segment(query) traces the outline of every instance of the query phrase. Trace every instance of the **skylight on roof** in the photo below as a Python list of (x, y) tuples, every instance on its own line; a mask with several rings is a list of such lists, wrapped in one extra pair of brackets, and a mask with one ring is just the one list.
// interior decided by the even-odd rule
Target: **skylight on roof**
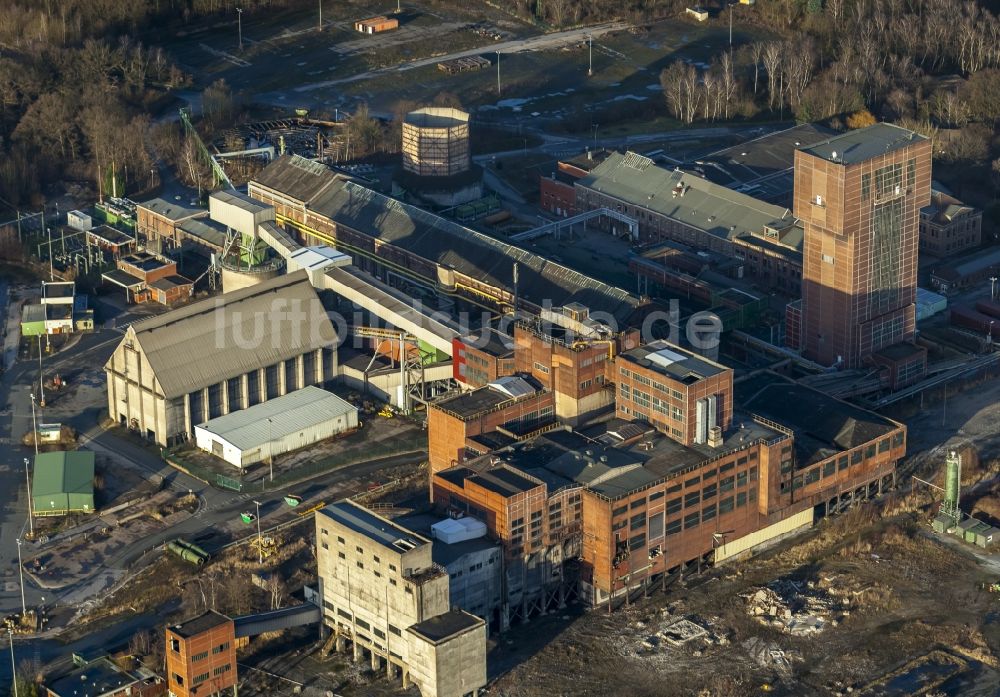
[(685, 356), (669, 349), (663, 349), (647, 354), (646, 358), (655, 365), (665, 368), (675, 363), (685, 360)]

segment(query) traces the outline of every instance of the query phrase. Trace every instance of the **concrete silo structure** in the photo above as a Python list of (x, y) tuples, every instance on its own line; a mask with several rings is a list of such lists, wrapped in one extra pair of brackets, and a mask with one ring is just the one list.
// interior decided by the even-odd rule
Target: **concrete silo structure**
[(260, 228), (275, 227), (275, 212), (273, 207), (257, 202), (245, 195), (230, 191), (218, 191), (212, 193), (209, 199), (210, 218), (226, 228), (226, 244), (218, 262), (224, 293), (249, 287), (283, 274), (285, 269), (284, 259), (271, 253), (268, 246), (260, 237)]
[(402, 168), (395, 180), (398, 188), (436, 205), (453, 206), (482, 197), (481, 170), (471, 162), (469, 114), (456, 108), (426, 107), (407, 113), (402, 126)]

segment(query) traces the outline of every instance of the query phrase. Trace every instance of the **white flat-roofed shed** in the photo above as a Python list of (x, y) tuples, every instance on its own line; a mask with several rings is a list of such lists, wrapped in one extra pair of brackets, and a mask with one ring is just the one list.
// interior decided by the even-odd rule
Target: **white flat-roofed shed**
[(308, 386), (301, 389), (248, 408), (225, 415), (195, 426), (195, 439), (198, 447), (241, 469), (275, 456), (302, 448), (356, 428), (358, 424), (358, 409), (334, 394), (315, 386)]

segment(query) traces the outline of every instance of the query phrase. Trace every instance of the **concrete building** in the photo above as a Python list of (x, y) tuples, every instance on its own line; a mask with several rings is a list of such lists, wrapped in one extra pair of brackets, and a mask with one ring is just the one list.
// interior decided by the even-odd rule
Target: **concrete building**
[(488, 529), (485, 523), (473, 517), (459, 513), (442, 519), (440, 515), (425, 513), (412, 513), (395, 519), (396, 523), (432, 540), (432, 561), (448, 571), (450, 607), (459, 608), (485, 620), (487, 624), (487, 635), (500, 630), (504, 603), (503, 586), (503, 553), (500, 544), (487, 536)]
[(476, 694), (486, 683), (486, 626), (483, 620), (463, 611), (451, 609), (448, 572), (433, 562), (431, 541), (346, 499), (316, 512), (317, 565), (324, 624), (333, 631), (336, 650), (344, 652), (349, 641), (355, 661), (368, 653), (373, 671), (385, 668), (390, 679), (400, 670), (404, 689), (413, 681), (423, 697), (463, 697)]
[(215, 418), (195, 427), (195, 439), (198, 447), (241, 469), (253, 464), (299, 449), (357, 428), (358, 424), (358, 409), (334, 394), (312, 385), (307, 386), (259, 404)]
[(70, 673), (51, 680), (47, 679), (44, 685), (45, 695), (52, 697), (159, 697), (167, 692), (166, 682), (159, 676), (135, 662), (135, 666), (125, 669), (105, 655), (97, 659), (88, 661)]
[(931, 194), (931, 203), (920, 210), (920, 233), (919, 250), (938, 257), (949, 256), (962, 253), (981, 245), (982, 211), (967, 205), (947, 193), (932, 189)]
[(108, 410), (117, 422), (164, 446), (188, 440), (198, 424), (266, 401), (309, 385), (320, 385), (337, 376), (336, 333), (305, 271), (300, 271), (134, 323), (105, 366), (108, 383)]
[(794, 210), (804, 227), (803, 260), (802, 315), (803, 350), (807, 357), (821, 364), (854, 368), (862, 366), (872, 354), (888, 346), (913, 340), (915, 328), (915, 302), (920, 211), (930, 200), (931, 142), (922, 136), (888, 124), (879, 124), (844, 134), (796, 151)]
[(186, 221), (207, 216), (209, 212), (203, 209), (191, 208), (159, 198), (155, 198), (148, 201), (136, 204), (136, 232), (141, 235), (146, 244), (147, 248), (157, 251), (164, 251), (180, 245), (179, 225)]
[(199, 616), (176, 625), (167, 627), (165, 631), (166, 640), (165, 655), (167, 682), (170, 697), (208, 697), (232, 690), (233, 697), (237, 695), (237, 675), (235, 626), (233, 620), (214, 611), (209, 611)]

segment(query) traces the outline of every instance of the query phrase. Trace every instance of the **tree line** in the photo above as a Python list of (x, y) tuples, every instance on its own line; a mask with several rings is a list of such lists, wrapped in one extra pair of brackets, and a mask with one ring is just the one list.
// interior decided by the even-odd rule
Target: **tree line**
[(913, 128), (939, 136), (938, 129), (961, 129), (948, 135), (954, 146), (938, 150), (943, 158), (971, 157), (980, 160), (987, 158), (993, 129), (1000, 120), (1000, 19), (976, 3), (945, 0), (834, 0), (803, 2), (778, 1), (759, 4), (745, 15), (745, 20), (762, 24), (774, 38), (754, 42), (719, 54), (707, 68), (680, 59), (662, 70), (660, 79), (669, 112), (681, 122), (727, 120), (735, 116), (750, 117), (762, 112), (803, 121), (820, 121), (868, 109), (880, 119), (907, 123)]

